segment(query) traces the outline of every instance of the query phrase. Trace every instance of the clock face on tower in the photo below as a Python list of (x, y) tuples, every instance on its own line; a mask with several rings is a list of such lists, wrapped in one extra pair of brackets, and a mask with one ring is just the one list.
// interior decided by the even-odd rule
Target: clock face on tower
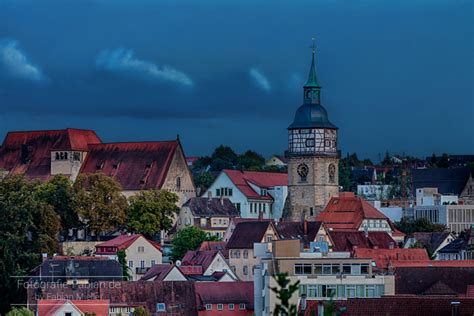
[(307, 176), (309, 172), (309, 168), (308, 167), (305, 163), (301, 163), (303, 164), (298, 165), (297, 170), (298, 175), (300, 176), (300, 180), (303, 182), (305, 182), (307, 178)]

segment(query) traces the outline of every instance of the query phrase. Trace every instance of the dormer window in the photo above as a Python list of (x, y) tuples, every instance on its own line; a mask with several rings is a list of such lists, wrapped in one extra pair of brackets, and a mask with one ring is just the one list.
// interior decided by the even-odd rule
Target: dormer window
[(81, 161), (81, 153), (79, 152), (73, 152), (73, 160), (76, 161)]
[(56, 152), (55, 155), (55, 160), (61, 161), (68, 160), (68, 152)]
[(260, 192), (261, 197), (262, 196), (266, 196), (267, 194), (267, 189), (261, 189)]

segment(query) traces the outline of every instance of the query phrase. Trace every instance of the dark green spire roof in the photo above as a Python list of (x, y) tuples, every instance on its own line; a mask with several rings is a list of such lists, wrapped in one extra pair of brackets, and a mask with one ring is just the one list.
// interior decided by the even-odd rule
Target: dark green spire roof
[(310, 70), (309, 74), (308, 79), (304, 87), (320, 87), (319, 83), (318, 82), (315, 67), (314, 59), (315, 51), (314, 47), (313, 46), (312, 55), (312, 61)]

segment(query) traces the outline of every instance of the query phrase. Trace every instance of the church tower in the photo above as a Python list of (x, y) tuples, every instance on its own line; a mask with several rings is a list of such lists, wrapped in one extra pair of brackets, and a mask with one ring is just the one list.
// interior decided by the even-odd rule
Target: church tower
[(294, 120), (288, 128), (288, 149), (286, 153), (288, 160), (288, 196), (285, 206), (284, 216), (289, 220), (298, 221), (307, 218), (314, 218), (327, 204), (331, 196), (337, 194), (339, 190), (338, 177), (338, 166), (340, 153), (337, 149), (337, 127), (329, 121), (327, 111), (321, 104), (321, 88), (317, 79), (314, 60), (315, 50), (313, 45), (311, 65), (307, 82), (304, 86), (303, 104), (296, 111)]

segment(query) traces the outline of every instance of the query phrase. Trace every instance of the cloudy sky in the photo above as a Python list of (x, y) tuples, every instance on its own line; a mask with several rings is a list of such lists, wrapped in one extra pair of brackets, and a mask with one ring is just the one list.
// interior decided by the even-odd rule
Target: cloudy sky
[(69, 127), (95, 129), (104, 141), (161, 140), (173, 139), (179, 133), (187, 155), (206, 155), (216, 146), (224, 142), (239, 151), (251, 148), (267, 155), (284, 151), (287, 142), (286, 128), (291, 122), (295, 111), (302, 102), (302, 88), (309, 69), (311, 36), (317, 36), (317, 75), (323, 87), (322, 100), (333, 122), (340, 128), (339, 145), (343, 152), (355, 152), (374, 159), (386, 151), (424, 155), (443, 152), (472, 154), (474, 146), (474, 5), (472, 0), (323, 0), (293, 1), (234, 0), (0, 0), (0, 138), (9, 130), (55, 129)]

